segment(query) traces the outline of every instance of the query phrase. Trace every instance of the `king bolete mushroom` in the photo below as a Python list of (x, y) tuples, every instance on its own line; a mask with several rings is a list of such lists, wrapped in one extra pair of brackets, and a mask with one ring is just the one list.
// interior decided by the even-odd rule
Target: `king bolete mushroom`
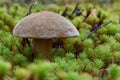
[(35, 56), (37, 56), (39, 52), (40, 53), (41, 53), (45, 55), (45, 57), (49, 58), (50, 56), (50, 54), (52, 50), (52, 39), (61, 38), (74, 37), (79, 36), (79, 33), (72, 23), (68, 20), (60, 15), (53, 12), (46, 11), (42, 11), (40, 12), (31, 14), (23, 18), (15, 27), (13, 31), (13, 35), (16, 36), (26, 38), (30, 38), (34, 39), (32, 41), (32, 48)]

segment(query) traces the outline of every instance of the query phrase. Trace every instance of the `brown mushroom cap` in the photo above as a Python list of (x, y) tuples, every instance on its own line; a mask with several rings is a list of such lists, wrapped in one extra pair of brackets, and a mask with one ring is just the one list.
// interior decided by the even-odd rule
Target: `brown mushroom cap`
[(53, 12), (46, 11), (42, 11), (38, 13), (34, 13), (27, 16), (22, 19), (15, 27), (13, 31), (13, 35), (15, 36), (27, 38), (26, 37), (36, 38), (47, 39), (55, 38), (59, 38), (74, 37), (79, 36), (79, 33), (72, 23), (68, 20), (60, 15), (57, 14)]

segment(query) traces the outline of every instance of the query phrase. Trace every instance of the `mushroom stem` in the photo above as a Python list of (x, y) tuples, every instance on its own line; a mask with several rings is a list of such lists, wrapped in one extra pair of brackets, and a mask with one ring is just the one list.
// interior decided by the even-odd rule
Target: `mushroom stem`
[(34, 56), (37, 57), (38, 55), (39, 54), (43, 54), (48, 60), (50, 58), (50, 54), (52, 50), (52, 40), (50, 39), (33, 39), (32, 43), (33, 53), (34, 51)]

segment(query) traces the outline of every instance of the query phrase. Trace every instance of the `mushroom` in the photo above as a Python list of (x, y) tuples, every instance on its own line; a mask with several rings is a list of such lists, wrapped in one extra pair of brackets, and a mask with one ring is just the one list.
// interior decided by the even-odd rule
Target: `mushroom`
[(44, 54), (46, 58), (50, 58), (50, 54), (52, 50), (52, 40), (55, 39), (61, 38), (74, 37), (79, 36), (79, 33), (72, 23), (68, 20), (60, 15), (53, 12), (47, 11), (42, 11), (40, 12), (31, 14), (25, 17), (19, 22), (18, 23), (15, 27), (13, 31), (13, 35), (19, 37), (27, 38), (31, 38), (33, 39), (32, 42), (32, 48), (35, 56), (37, 56), (39, 52), (40, 53)]

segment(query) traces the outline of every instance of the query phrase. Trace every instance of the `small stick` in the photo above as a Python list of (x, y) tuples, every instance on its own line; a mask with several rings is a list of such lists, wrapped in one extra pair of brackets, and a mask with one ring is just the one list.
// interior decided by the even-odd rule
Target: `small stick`
[(23, 51), (16, 45), (17, 49), (20, 51), (23, 56), (27, 57), (29, 61), (33, 61), (34, 57), (33, 53), (31, 54), (32, 56), (25, 55), (27, 54)]
[(95, 32), (100, 28), (107, 25), (112, 22), (111, 19), (110, 21), (105, 23), (106, 24), (103, 24), (98, 27), (97, 27), (89, 33), (87, 35), (82, 41), (83, 41), (88, 38)]
[(27, 14), (24, 16), (27, 16), (32, 13), (32, 7), (34, 6), (35, 0), (31, 0), (31, 4), (29, 5), (29, 9)]
[(73, 9), (72, 15), (75, 11), (76, 9), (77, 11), (79, 4), (80, 3), (77, 3), (74, 10)]
[(100, 20), (98, 23), (93, 26), (92, 27), (91, 31), (92, 31), (98, 27), (99, 27), (103, 24), (103, 20)]
[(92, 11), (88, 10), (86, 16), (83, 17), (85, 17), (84, 20), (85, 22), (86, 20), (90, 14), (91, 12)]
[[(19, 52), (21, 52), (25, 57), (25, 53), (19, 48), (17, 44), (14, 45), (17, 47), (17, 48)], [(13, 42), (16, 42), (14, 40), (13, 38)], [(14, 39), (14, 36), (13, 37)]]
[(62, 16), (64, 16), (65, 17), (68, 10), (68, 8), (66, 7), (62, 14)]
[(29, 40), (27, 38), (23, 38), (23, 41), (25, 41), (25, 44), (26, 42), (29, 47), (31, 46)]
[(69, 17), (70, 18), (71, 18), (75, 11), (78, 9), (79, 3), (77, 3), (74, 10), (73, 11)]

